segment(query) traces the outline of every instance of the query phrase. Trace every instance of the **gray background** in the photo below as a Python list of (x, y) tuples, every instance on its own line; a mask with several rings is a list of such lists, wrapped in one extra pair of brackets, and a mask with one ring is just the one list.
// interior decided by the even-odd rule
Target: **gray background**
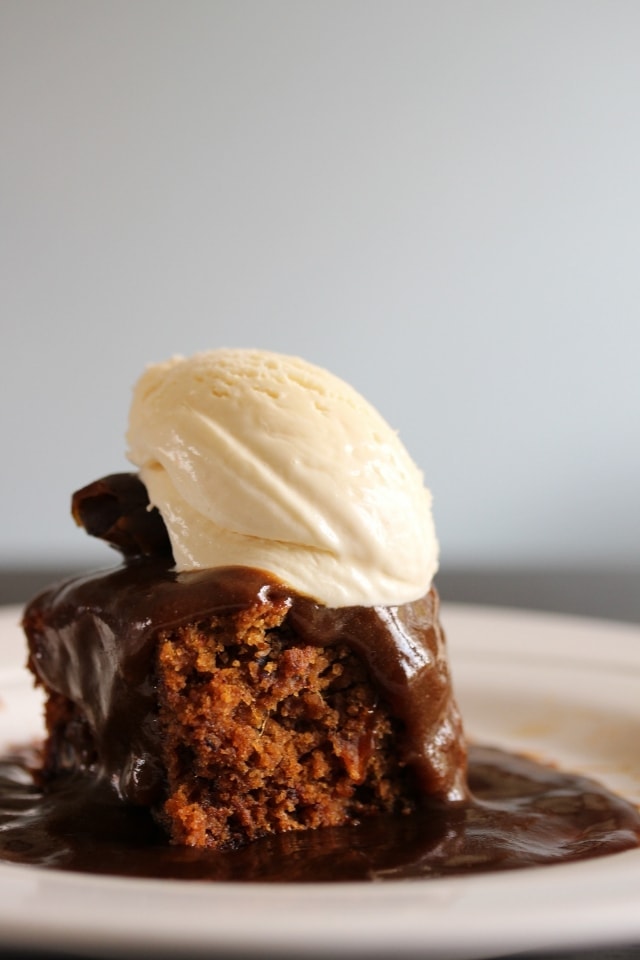
[(251, 345), (300, 354), (350, 380), (397, 427), (433, 490), (444, 571), (614, 571), (635, 578), (640, 570), (640, 316), (640, 4), (623, 0), (510, 2), (331, 0), (136, 1), (4, 0), (0, 5), (0, 298), (2, 313), (0, 567), (91, 564), (111, 557), (74, 527), (68, 515), (69, 493), (101, 474), (125, 468), (124, 435), (131, 386), (146, 362), (219, 345)]

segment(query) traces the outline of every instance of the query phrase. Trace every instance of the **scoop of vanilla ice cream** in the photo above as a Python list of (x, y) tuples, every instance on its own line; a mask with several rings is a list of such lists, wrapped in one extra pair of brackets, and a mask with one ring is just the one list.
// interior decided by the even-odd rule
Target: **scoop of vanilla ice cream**
[(257, 350), (220, 349), (149, 366), (135, 387), (128, 430), (129, 458), (138, 466), (152, 503), (159, 508), (169, 532), (177, 571), (241, 564), (269, 571), (295, 589), (328, 606), (395, 605), (415, 600), (427, 591), (437, 567), (438, 549), (431, 513), (431, 498), (420, 473), (394, 431), (356, 391), (335, 376), (300, 359)]

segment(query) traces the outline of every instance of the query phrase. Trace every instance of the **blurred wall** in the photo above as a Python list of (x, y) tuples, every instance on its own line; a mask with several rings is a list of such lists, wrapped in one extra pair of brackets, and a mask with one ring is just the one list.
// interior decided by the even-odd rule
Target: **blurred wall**
[(68, 519), (69, 492), (104, 473), (126, 468), (123, 439), (131, 386), (146, 362), (219, 345), (253, 345), (302, 355), (350, 380), (397, 426), (434, 493), (436, 520), (446, 565), (640, 565), (640, 3), (621, 0), (439, 0), (222, 0), (53, 0), (2, 0), (0, 7), (0, 299), (2, 322), (0, 521), (0, 565), (89, 562), (106, 555)]

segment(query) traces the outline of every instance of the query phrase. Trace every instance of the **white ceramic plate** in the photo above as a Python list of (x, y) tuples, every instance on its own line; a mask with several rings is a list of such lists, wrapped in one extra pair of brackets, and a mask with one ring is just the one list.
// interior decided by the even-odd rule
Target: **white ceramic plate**
[[(465, 878), (373, 884), (245, 885), (124, 879), (70, 874), (11, 864), (0, 865), (0, 944), (116, 956), (122, 951), (157, 956), (220, 955), (380, 957), (479, 958), (526, 950), (640, 943), (640, 850), (596, 860)], [(596, 778), (640, 805), (640, 628), (620, 624), (468, 606), (445, 606), (442, 617), (448, 634), (456, 688), (470, 736), (483, 742), (530, 752)], [(23, 668), (24, 644), (17, 626), (18, 609), (0, 611), (0, 749), (40, 733), (40, 703)]]

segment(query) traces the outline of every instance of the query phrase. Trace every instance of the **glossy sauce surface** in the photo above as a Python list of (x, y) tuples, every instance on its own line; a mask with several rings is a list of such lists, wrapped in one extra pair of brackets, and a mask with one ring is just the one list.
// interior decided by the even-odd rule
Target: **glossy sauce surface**
[(373, 817), (357, 826), (291, 833), (256, 841), (239, 850), (220, 853), (168, 846), (146, 810), (114, 801), (112, 793), (100, 792), (92, 782), (73, 776), (45, 796), (34, 786), (24, 758), (6, 759), (0, 765), (0, 859), (43, 867), (120, 876), (236, 882), (296, 882), (384, 881), (431, 878), (511, 869), (597, 857), (640, 845), (640, 816), (634, 808), (593, 782), (495, 749), (472, 747), (470, 753), (470, 799), (458, 804), (430, 804), (417, 814), (403, 817)]

